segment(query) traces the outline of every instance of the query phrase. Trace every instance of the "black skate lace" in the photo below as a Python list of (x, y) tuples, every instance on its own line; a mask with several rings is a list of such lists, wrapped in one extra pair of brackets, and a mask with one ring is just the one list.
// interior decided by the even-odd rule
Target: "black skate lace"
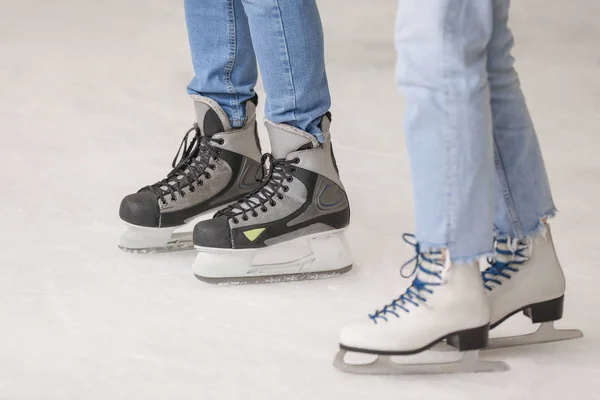
[[(419, 308), (420, 303), (427, 303), (426, 295), (421, 295), (421, 291), (429, 294), (433, 293), (432, 287), (439, 286), (441, 283), (427, 282), (423, 281), (417, 276), (403, 294), (396, 298), (391, 303), (386, 305), (380, 310), (376, 310), (373, 314), (369, 314), (369, 318), (377, 325), (378, 319), (382, 319), (387, 322), (389, 313), (399, 318), (398, 311), (410, 312), (409, 304)], [(405, 242), (410, 245), (415, 247), (416, 255), (405, 263), (400, 269), (402, 278), (410, 278), (418, 271), (424, 274), (434, 276), (441, 281), (442, 279), (440, 272), (433, 271), (423, 266), (422, 262), (425, 261), (433, 265), (442, 266), (439, 261), (429, 257), (421, 251), (419, 244), (414, 235), (405, 233), (402, 237)], [(413, 268), (410, 274), (405, 274), (404, 269), (414, 262)], [(440, 255), (441, 251), (431, 251), (427, 254), (436, 255)]]
[[(291, 160), (281, 159), (275, 159), (271, 154), (267, 153), (261, 157), (261, 179), (255, 179), (263, 184), (242, 199), (217, 213), (215, 217), (224, 216), (231, 217), (234, 224), (239, 223), (238, 216), (242, 215), (242, 219), (246, 221), (251, 217), (258, 217), (257, 208), (264, 212), (268, 212), (267, 204), (273, 207), (276, 207), (275, 195), (280, 200), (284, 198), (280, 191), (286, 192), (290, 189), (284, 182), (292, 182), (294, 178), (292, 175), (297, 169), (293, 166), (301, 161), (298, 157)], [(267, 167), (267, 160), (270, 166), (271, 167)]]
[[(217, 167), (210, 162), (211, 158), (216, 161), (221, 153), (220, 149), (214, 147), (213, 143), (221, 144), (225, 143), (223, 139), (216, 139), (204, 136), (196, 123), (194, 123), (193, 127), (187, 131), (173, 160), (172, 165), (173, 170), (168, 174), (166, 178), (156, 183), (140, 189), (140, 192), (147, 190), (157, 194), (163, 205), (166, 204), (166, 197), (170, 196), (171, 201), (177, 201), (176, 192), (182, 197), (185, 197), (183, 190), (188, 185), (190, 191), (194, 192), (196, 188), (194, 184), (202, 187), (204, 183), (202, 178), (211, 179), (211, 174), (205, 170), (208, 168), (213, 170)], [(190, 133), (195, 133), (190, 142)]]

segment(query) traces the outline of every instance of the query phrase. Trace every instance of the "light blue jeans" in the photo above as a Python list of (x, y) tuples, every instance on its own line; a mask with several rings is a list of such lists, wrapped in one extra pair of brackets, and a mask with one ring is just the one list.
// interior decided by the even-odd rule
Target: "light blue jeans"
[(315, 0), (185, 0), (185, 10), (195, 76), (189, 85), (188, 92), (209, 97), (221, 105), (230, 118), (233, 127), (241, 127), (245, 119), (245, 102), (253, 97), (258, 75), (257, 60), (260, 66), (262, 78), (267, 96), (265, 112), (267, 119), (277, 123), (285, 123), (313, 134), (322, 142), (323, 138), (319, 126), (322, 116), (330, 109), (330, 96), (325, 68), (323, 34), (320, 17)]
[(510, 0), (400, 0), (396, 28), (396, 44), (398, 53), (397, 84), (407, 100), (405, 129), (410, 157), (416, 209), (416, 236), (423, 249), (447, 248), (452, 259), (458, 262), (469, 261), (492, 252), (494, 236), (521, 238), (533, 235), (543, 228), (540, 219), (554, 215), (555, 209), (536, 133), (523, 96), (511, 53), (513, 37), (507, 25)]

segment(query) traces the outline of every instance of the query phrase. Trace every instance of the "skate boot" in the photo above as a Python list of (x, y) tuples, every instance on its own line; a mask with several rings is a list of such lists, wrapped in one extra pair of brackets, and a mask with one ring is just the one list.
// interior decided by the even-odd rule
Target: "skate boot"
[[(482, 287), (478, 263), (460, 264), (451, 263), (441, 250), (421, 253), (413, 235), (404, 234), (404, 241), (416, 247), (417, 255), (402, 267), (402, 274), (405, 278), (417, 274), (411, 285), (403, 294), (381, 309), (359, 321), (342, 329), (340, 336), (340, 350), (334, 361), (334, 366), (341, 371), (360, 374), (422, 374), (488, 372), (508, 369), (507, 365), (502, 362), (480, 360), (478, 356), (479, 350), (487, 347), (490, 313)], [(458, 361), (427, 363), (399, 363), (392, 361), (391, 356), (408, 356), (424, 352), (444, 340), (458, 351), (461, 357)], [(368, 363), (348, 363), (345, 358), (347, 352), (377, 355), (377, 359)], [(404, 274), (406, 268), (412, 268), (408, 276)], [(436, 353), (441, 357), (449, 353)]]
[[(194, 229), (194, 245), (199, 252), (193, 266), (193, 271), (197, 278), (208, 283), (226, 283), (230, 284), (279, 282), (327, 277), (341, 274), (351, 269), (352, 257), (343, 233), (349, 224), (350, 212), (348, 200), (339, 176), (329, 139), (321, 145), (312, 135), (287, 125), (266, 123), (272, 146), (272, 154), (265, 154), (262, 160), (264, 176), (260, 187), (242, 200), (222, 210), (211, 220), (200, 222)], [(325, 115), (320, 125), (325, 137), (329, 138), (330, 116)]]
[(531, 239), (520, 240), (508, 239), (500, 239), (496, 241), (496, 257), (482, 274), (491, 309), (491, 328), (494, 328), (513, 315), (521, 311), (535, 323), (541, 323), (538, 331), (529, 335), (490, 339), (489, 348), (497, 348), (580, 338), (584, 335), (578, 330), (556, 330), (553, 322), (562, 318), (565, 287), (565, 278), (554, 248), (549, 226), (546, 226), (546, 233)]
[(193, 96), (198, 121), (186, 134), (172, 164), (173, 169), (166, 178), (152, 185), (144, 187), (139, 192), (127, 196), (122, 200), (119, 215), (127, 226), (118, 244), (121, 249), (137, 253), (142, 253), (189, 249), (193, 248), (191, 228), (186, 232), (176, 232), (192, 221), (209, 218), (223, 206), (236, 201), (255, 189), (258, 185), (254, 178), (260, 166), (261, 151), (259, 146), (255, 120), (256, 98), (246, 103), (247, 119), (243, 129), (232, 129), (227, 115), (213, 100), (199, 96)]

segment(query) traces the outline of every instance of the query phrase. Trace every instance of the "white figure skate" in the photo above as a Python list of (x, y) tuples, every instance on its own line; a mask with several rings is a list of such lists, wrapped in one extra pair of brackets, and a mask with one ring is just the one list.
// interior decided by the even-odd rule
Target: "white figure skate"
[(522, 311), (532, 322), (541, 324), (538, 330), (534, 333), (526, 335), (490, 339), (488, 349), (500, 348), (581, 338), (583, 334), (578, 330), (558, 330), (554, 328), (554, 322), (562, 318), (565, 287), (565, 277), (556, 255), (549, 227), (547, 225), (545, 234), (526, 240), (501, 239), (496, 241), (496, 258), (482, 274), (491, 310), (491, 329), (495, 328), (510, 317)]
[[(482, 285), (480, 273), (477, 263), (463, 264), (453, 264), (447, 254), (445, 261), (442, 252), (419, 253), (417, 244), (411, 243), (417, 247), (417, 255), (414, 259), (415, 267), (416, 277), (406, 292), (372, 315), (342, 329), (340, 337), (340, 350), (334, 361), (334, 366), (341, 371), (362, 374), (428, 374), (502, 371), (509, 368), (504, 362), (486, 361), (478, 359), (479, 350), (487, 347), (490, 313)], [(458, 351), (460, 359), (448, 362), (420, 363), (395, 363), (391, 356), (408, 356), (424, 352), (444, 340)], [(344, 359), (348, 352), (373, 354), (378, 356), (374, 362), (363, 364), (351, 364)], [(413, 235), (404, 235), (407, 242)]]

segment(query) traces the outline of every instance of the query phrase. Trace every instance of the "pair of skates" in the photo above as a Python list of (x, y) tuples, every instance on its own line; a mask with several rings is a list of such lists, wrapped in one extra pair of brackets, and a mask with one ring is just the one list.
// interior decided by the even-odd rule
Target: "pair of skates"
[[(405, 293), (368, 317), (344, 328), (340, 336), (340, 350), (334, 360), (335, 367), (345, 372), (364, 374), (425, 374), (503, 371), (509, 368), (504, 362), (478, 359), (480, 350), (494, 349), (574, 339), (584, 336), (580, 330), (556, 330), (553, 322), (562, 318), (565, 287), (565, 278), (555, 253), (549, 227), (545, 226), (545, 234), (526, 240), (501, 239), (496, 241), (495, 259), (480, 273), (479, 263), (453, 264), (447, 254), (437, 250), (419, 254), (418, 244), (409, 241), (410, 234), (404, 239), (417, 247), (414, 271), (415, 279)], [(540, 327), (536, 332), (526, 335), (488, 339), (488, 332), (510, 317), (521, 312)], [(429, 355), (437, 359), (450, 355), (455, 352), (453, 361), (426, 363), (394, 362), (393, 355), (400, 359), (415, 355)], [(365, 353), (372, 356), (368, 363), (361, 359), (348, 360), (347, 353)]]
[[(321, 125), (326, 143), (318, 143), (312, 135), (286, 125), (266, 123), (273, 153), (263, 155), (259, 144), (255, 119), (256, 100), (246, 102), (247, 120), (242, 128), (233, 130), (225, 112), (211, 99), (194, 96), (197, 122), (184, 138), (169, 173), (165, 179), (123, 199), (119, 212), (127, 227), (118, 245), (124, 250), (139, 253), (192, 249), (199, 251), (192, 269), (196, 277), (204, 282), (228, 284), (289, 281), (335, 276), (351, 270), (352, 257), (344, 235), (350, 216), (348, 199), (340, 179), (329, 137), (330, 115), (324, 116)], [(580, 331), (556, 331), (552, 322), (561, 318), (564, 293), (564, 279), (549, 232), (528, 242), (501, 240), (497, 242), (497, 259), (481, 274), (477, 263), (458, 265), (451, 263), (449, 255), (440, 252), (416, 253), (414, 282), (404, 294), (367, 318), (343, 329), (340, 338), (340, 350), (333, 364), (341, 371), (370, 374), (472, 372), (503, 370), (508, 367), (502, 362), (478, 360), (480, 349), (564, 340), (583, 336)], [(512, 315), (521, 311), (541, 327), (536, 333), (526, 336), (488, 340), (488, 331)], [(458, 361), (443, 363), (396, 364), (391, 357), (418, 354), (430, 349), (437, 354), (458, 350), (461, 357)], [(345, 356), (347, 352), (378, 355), (373, 363), (349, 363)], [(181, 232), (183, 227), (195, 224), (193, 232)]]
[[(344, 236), (350, 217), (348, 198), (340, 179), (329, 137), (330, 114), (323, 116), (320, 128), (326, 140), (321, 144), (310, 134), (287, 125), (266, 122), (273, 153), (263, 155), (258, 139), (256, 117), (257, 98), (246, 103), (246, 122), (242, 128), (232, 129), (228, 116), (215, 101), (201, 96), (193, 96), (197, 122), (185, 135), (172, 166), (173, 170), (162, 180), (124, 198), (120, 208), (120, 216), (127, 226), (118, 246), (125, 251), (141, 253), (196, 249), (198, 254), (193, 266), (195, 277), (208, 283), (227, 284), (288, 281), (339, 275), (352, 269), (352, 256)], [(193, 232), (184, 230), (194, 225)]]

